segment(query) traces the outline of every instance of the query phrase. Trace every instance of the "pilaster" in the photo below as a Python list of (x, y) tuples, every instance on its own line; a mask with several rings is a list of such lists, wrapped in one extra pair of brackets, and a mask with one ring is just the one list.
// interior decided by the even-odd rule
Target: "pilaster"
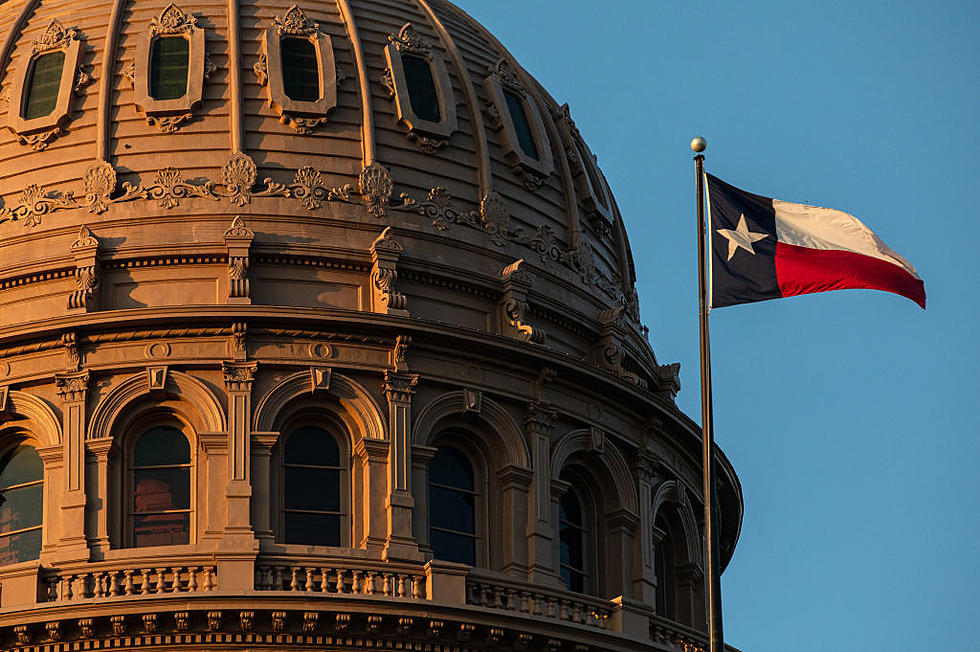
[(656, 576), (653, 555), (654, 542), (652, 536), (654, 526), (652, 519), (653, 484), (655, 476), (656, 460), (649, 454), (644, 452), (633, 459), (631, 467), (638, 489), (639, 511), (639, 536), (635, 537), (634, 554), (633, 598), (653, 606), (656, 599)]
[(558, 577), (553, 557), (554, 530), (552, 516), (551, 441), (551, 435), (557, 416), (557, 411), (546, 404), (541, 402), (528, 404), (525, 424), (528, 440), (531, 445), (533, 479), (529, 496), (527, 541), (528, 557), (528, 581), (550, 584), (558, 584)]
[(384, 388), (389, 407), (389, 427), (390, 453), (388, 461), (389, 475), (389, 489), (387, 501), (387, 534), (384, 554), (387, 559), (414, 560), (422, 559), (412, 532), (412, 522), (414, 502), (410, 486), (412, 401), (418, 382), (419, 375), (386, 371)]
[(251, 390), (258, 363), (254, 361), (223, 362), (223, 371), (228, 400), (228, 448), (226, 497), (227, 507), (221, 549), (256, 550), (257, 545), (251, 525), (250, 502), (252, 491), (250, 473), (251, 417)]
[[(86, 370), (55, 374), (55, 381), (58, 393), (62, 400), (63, 434), (64, 491), (62, 501), (62, 535), (59, 541), (57, 555), (59, 562), (88, 561), (89, 551), (85, 533), (85, 458), (84, 441), (86, 425), (86, 400), (90, 375)], [(77, 348), (74, 357), (77, 358)]]
[(361, 504), (362, 521), (359, 528), (361, 536), (356, 545), (372, 552), (380, 552), (385, 548), (387, 540), (389, 478), (388, 461), (390, 446), (390, 440), (363, 438), (354, 447), (354, 453), (361, 461), (363, 478)]
[(109, 496), (109, 466), (119, 449), (112, 437), (86, 440), (86, 448), (88, 453), (90, 474), (87, 478), (87, 491), (89, 498), (87, 525), (86, 531), (90, 533), (88, 543), (94, 558), (103, 558), (110, 546), (108, 505), (116, 498)]

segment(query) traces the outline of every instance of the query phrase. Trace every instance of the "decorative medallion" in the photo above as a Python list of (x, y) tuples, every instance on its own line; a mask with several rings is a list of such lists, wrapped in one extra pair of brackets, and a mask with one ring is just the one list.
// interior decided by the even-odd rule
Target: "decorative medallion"
[(232, 202), (239, 206), (243, 206), (250, 202), (250, 192), (255, 182), (257, 173), (256, 165), (253, 159), (245, 153), (239, 152), (233, 152), (222, 169), (223, 180), (227, 190), (227, 195)]
[(76, 29), (65, 29), (57, 19), (53, 19), (49, 24), (44, 33), (32, 42), (32, 54), (36, 55), (46, 52), (57, 50), (66, 49), (71, 45), (73, 41), (79, 40)]
[(196, 27), (197, 18), (190, 14), (186, 14), (179, 9), (175, 4), (171, 3), (162, 11), (159, 17), (155, 17), (151, 19), (148, 29), (151, 36), (180, 34), (189, 32)]
[(368, 207), (369, 212), (376, 217), (382, 217), (386, 215), (393, 190), (393, 183), (390, 175), (386, 168), (376, 163), (373, 163), (363, 169), (359, 177), (359, 187), (360, 193)]
[(397, 35), (392, 34), (388, 35), (388, 42), (393, 45), (396, 51), (421, 55), (431, 59), (431, 50), (426, 40), (415, 28), (411, 23), (406, 23), (401, 29)]
[(315, 34), (319, 29), (319, 24), (307, 17), (305, 13), (295, 3), (286, 12), (283, 16), (274, 19), (277, 31), (280, 36), (285, 35), (296, 35), (307, 36)]

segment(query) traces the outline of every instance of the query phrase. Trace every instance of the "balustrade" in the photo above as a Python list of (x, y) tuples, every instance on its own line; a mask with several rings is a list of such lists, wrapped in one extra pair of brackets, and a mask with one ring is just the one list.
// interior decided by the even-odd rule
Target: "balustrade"
[(73, 572), (69, 570), (52, 572), (46, 579), (48, 601), (71, 601), (95, 598), (106, 598), (122, 596), (139, 596), (181, 593), (209, 592), (217, 590), (217, 578), (216, 565), (196, 565), (150, 566), (135, 568), (103, 568)]
[(377, 596), (405, 599), (424, 599), (426, 595), (426, 576), (421, 573), (414, 573), (409, 570), (398, 570), (363, 566), (351, 568), (349, 563), (344, 567), (269, 563), (257, 565), (255, 586), (257, 590)]
[(607, 620), (612, 610), (611, 606), (607, 601), (592, 599), (573, 593), (541, 589), (527, 585), (498, 580), (468, 578), (466, 584), (467, 589), (466, 602), (471, 605), (487, 608), (504, 610), (538, 617), (555, 619), (592, 626), (602, 629), (607, 629)]

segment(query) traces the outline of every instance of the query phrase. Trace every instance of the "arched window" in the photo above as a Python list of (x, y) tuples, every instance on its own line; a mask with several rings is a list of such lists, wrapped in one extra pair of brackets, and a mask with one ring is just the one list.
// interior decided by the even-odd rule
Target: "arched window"
[(182, 36), (172, 36), (170, 37), (158, 37), (153, 40), (151, 48), (150, 75), (150, 96), (156, 100), (170, 100), (182, 98), (187, 93), (190, 52), (190, 41)]
[(41, 460), (35, 449), (28, 445), (20, 444), (6, 451), (0, 459), (0, 564), (10, 564), (38, 558), (41, 546), (43, 487), (43, 468)]
[(588, 578), (586, 540), (586, 527), (582, 504), (574, 490), (570, 489), (563, 494), (559, 502), (559, 535), (560, 557), (560, 574), (563, 581), (570, 590), (581, 592), (585, 592)]
[(455, 448), (447, 446), (439, 446), (429, 464), (429, 519), (430, 541), (434, 556), (439, 559), (476, 566), (477, 552), (476, 506), (478, 498), (473, 467), (469, 460)]
[(293, 37), (283, 37), (280, 42), (283, 86), (285, 94), (293, 101), (314, 102), (320, 98), (320, 89), (319, 85), (320, 75), (318, 66), (319, 60), (314, 42), (307, 38)]
[(53, 112), (57, 105), (62, 73), (67, 53), (63, 51), (53, 51), (36, 57), (31, 62), (28, 74), (22, 112), (23, 119), (29, 120), (47, 116)]
[(654, 563), (657, 582), (655, 612), (658, 615), (672, 620), (676, 619), (676, 594), (675, 561), (673, 553), (673, 543), (670, 539), (669, 527), (662, 513), (658, 514), (655, 520), (654, 536), (655, 540), (654, 549)]
[(514, 92), (508, 89), (503, 90), (504, 95), (520, 147), (526, 155), (535, 160), (539, 160), (540, 158), (531, 125), (525, 107), (524, 100)]
[(132, 498), (130, 510), (131, 542), (134, 547), (187, 544), (190, 538), (191, 494), (191, 459), (189, 442), (185, 434), (173, 426), (157, 426), (143, 433), (134, 445), (131, 468)]
[(340, 546), (344, 544), (343, 533), (346, 527), (345, 503), (346, 485), (345, 466), (342, 462), (341, 451), (336, 439), (324, 429), (314, 426), (305, 426), (293, 430), (286, 438), (283, 450), (283, 503), (281, 530), (282, 543), (313, 545)]

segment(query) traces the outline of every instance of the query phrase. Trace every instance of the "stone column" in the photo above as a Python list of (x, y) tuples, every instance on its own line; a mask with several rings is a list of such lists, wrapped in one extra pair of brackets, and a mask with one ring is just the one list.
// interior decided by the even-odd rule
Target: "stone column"
[(529, 490), (531, 486), (533, 475), (528, 469), (513, 465), (508, 465), (497, 472), (501, 490), (501, 503), (503, 511), (500, 524), (501, 530), (503, 570), (516, 579), (526, 579), (529, 568), (528, 563), (528, 540), (526, 528), (520, 526), (528, 522)]
[(63, 465), (64, 445), (53, 445), (36, 449), (42, 461), (43, 469), (44, 488), (42, 502), (42, 510), (43, 518), (41, 559), (42, 563), (48, 564), (48, 558), (56, 552), (60, 527), (61, 516), (57, 501), (52, 498), (62, 494)]
[(255, 541), (251, 524), (250, 501), (252, 493), (250, 470), (251, 420), (251, 390), (257, 363), (252, 361), (223, 362), (224, 379), (228, 396), (228, 455), (226, 495), (227, 507), (222, 546), (253, 550)]
[(110, 461), (115, 457), (118, 447), (112, 437), (97, 438), (86, 441), (89, 460), (88, 467), (90, 471), (87, 481), (87, 492), (89, 497), (88, 520), (86, 531), (90, 533), (89, 546), (95, 557), (104, 558), (105, 552), (110, 549), (108, 505), (118, 497), (110, 496), (108, 474)]
[(64, 488), (62, 502), (62, 535), (59, 542), (57, 556), (60, 562), (87, 561), (89, 557), (85, 528), (85, 510), (86, 500), (84, 479), (85, 463), (84, 443), (86, 424), (86, 400), (89, 378), (89, 371), (75, 371), (55, 375), (57, 390), (62, 399), (63, 431)]
[(656, 462), (651, 456), (642, 453), (632, 461), (632, 469), (638, 488), (639, 512), (639, 535), (635, 539), (634, 551), (633, 598), (649, 605), (654, 605), (656, 600), (656, 587), (657, 581), (653, 556), (654, 542), (652, 536), (653, 532), (652, 509), (654, 473)]
[(272, 471), (271, 466), (272, 449), (276, 446), (279, 436), (279, 432), (251, 432), (251, 461), (253, 496), (251, 508), (252, 514), (252, 523), (261, 548), (275, 541), (275, 535), (271, 518), (273, 511)]
[(554, 529), (552, 515), (552, 491), (550, 438), (557, 416), (557, 411), (543, 403), (533, 403), (528, 406), (526, 421), (527, 438), (531, 446), (533, 479), (529, 496), (527, 541), (528, 555), (528, 581), (554, 585), (560, 584), (553, 556)]
[(205, 511), (203, 516), (204, 528), (199, 540), (203, 543), (209, 544), (209, 548), (216, 548), (222, 537), (225, 521), (225, 498), (227, 483), (227, 467), (228, 435), (222, 431), (218, 433), (198, 433), (198, 440), (205, 459), (203, 464), (199, 464), (197, 468), (202, 469), (203, 477), (199, 475), (197, 484), (199, 496), (197, 502)]
[(358, 529), (361, 535), (355, 546), (374, 552), (383, 551), (387, 543), (389, 479), (388, 475), (389, 440), (362, 438), (356, 445), (353, 452), (361, 460), (362, 474), (361, 493), (360, 500), (354, 501), (355, 514), (360, 513), (363, 520)]
[(422, 560), (413, 534), (412, 525), (414, 501), (410, 490), (412, 399), (418, 383), (418, 375), (385, 371), (385, 392), (388, 400), (389, 412), (388, 424), (390, 445), (389, 468), (389, 489), (387, 503), (387, 535), (384, 552), (386, 559)]
[(605, 534), (606, 566), (606, 593), (610, 595), (619, 595), (629, 599), (632, 589), (633, 571), (634, 535), (639, 522), (638, 516), (627, 510), (621, 509), (606, 515), (604, 532), (596, 532), (596, 538), (601, 539)]
[(411, 458), (413, 483), (412, 488), (415, 499), (415, 504), (413, 512), (413, 529), (420, 551), (428, 553), (431, 549), (429, 542), (429, 516), (428, 493), (428, 465), (436, 452), (436, 448), (427, 446), (413, 445)]

